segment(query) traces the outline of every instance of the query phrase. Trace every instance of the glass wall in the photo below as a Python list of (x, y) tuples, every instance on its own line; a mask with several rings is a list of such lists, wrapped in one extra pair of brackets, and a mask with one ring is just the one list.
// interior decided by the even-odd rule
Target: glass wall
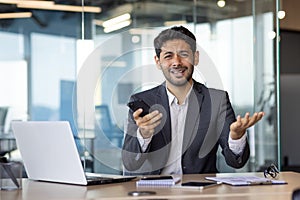
[[(80, 153), (92, 162), (88, 170), (105, 173), (122, 173), (121, 150), (128, 109), (126, 105), (131, 94), (162, 84), (164, 78), (154, 63), (153, 39), (162, 30), (173, 25), (182, 25), (190, 29), (197, 36), (197, 46), (200, 53), (200, 64), (195, 68), (194, 79), (208, 86), (228, 91), (233, 106), (237, 115), (243, 115), (247, 112), (265, 111), (265, 118), (247, 132), (251, 151), (250, 159), (246, 166), (238, 171), (259, 171), (271, 163), (278, 163), (278, 144), (276, 84), (277, 55), (276, 50), (278, 42), (276, 39), (277, 21), (275, 13), (276, 0), (226, 1), (225, 7), (218, 7), (216, 3), (208, 0), (168, 1), (150, 1), (119, 2), (109, 6), (105, 4), (101, 14), (79, 13), (52, 11), (34, 11), (37, 19), (16, 19), (12, 21), (6, 21), (6, 25), (0, 20), (1, 51), (0, 58), (1, 75), (5, 73), (0, 81), (9, 88), (0, 88), (2, 92), (12, 90), (23, 97), (9, 97), (19, 101), (10, 101), (0, 100), (0, 106), (7, 106), (16, 113), (8, 120), (68, 120), (72, 127)], [(110, 27), (102, 22), (122, 14), (125, 19), (124, 27), (116, 30), (116, 25)], [(220, 154), (218, 158), (218, 167), (221, 172), (237, 171), (228, 167)], [(23, 68), (18, 70), (18, 80), (24, 82), (17, 84), (12, 73), (6, 69)]]

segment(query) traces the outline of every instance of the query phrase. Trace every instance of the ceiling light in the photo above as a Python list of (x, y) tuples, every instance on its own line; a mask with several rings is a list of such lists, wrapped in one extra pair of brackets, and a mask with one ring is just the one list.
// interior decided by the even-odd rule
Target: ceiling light
[(132, 43), (136, 43), (140, 42), (140, 36), (136, 35), (133, 35), (131, 39)]
[(5, 4), (16, 4), (20, 2), (20, 0), (0, 0), (0, 3)]
[(270, 39), (274, 39), (276, 36), (276, 32), (272, 31), (269, 31), (268, 34), (268, 38)]
[(166, 21), (164, 22), (164, 26), (168, 26), (179, 25), (187, 24), (187, 21), (185, 20), (179, 20), (177, 21)]
[(95, 13), (99, 13), (101, 12), (101, 8), (100, 7), (88, 6), (81, 6), (63, 5), (59, 4), (49, 5), (29, 5), (22, 3), (21, 4), (17, 4), (17, 7), (20, 8), (38, 9), (47, 10), (65, 11), (70, 12), (86, 12)]
[(103, 22), (102, 26), (106, 28), (106, 27), (110, 27), (120, 23), (120, 22), (127, 21), (131, 19), (131, 15), (128, 13), (124, 13), (126, 14), (123, 14), (119, 16), (112, 18)]
[(135, 35), (150, 35), (157, 34), (157, 30), (150, 29), (144, 28), (132, 28), (129, 30), (130, 34)]
[(279, 10), (277, 13), (277, 17), (280, 19), (286, 18), (285, 17), (286, 14), (283, 8), (283, 1), (281, 0), (279, 0), (279, 6), (278, 10)]
[(7, 4), (16, 4), (17, 7), (20, 8), (36, 9), (47, 10), (66, 11), (73, 12), (82, 12), (99, 13), (101, 12), (101, 8), (100, 7), (90, 6), (79, 6), (69, 5), (55, 4), (54, 1), (42, 0), (0, 0), (0, 3)]
[(277, 15), (278, 13), (278, 18), (281, 19), (285, 18), (286, 13), (284, 12), (286, 11), (284, 11), (282, 10), (278, 11)]
[(224, 0), (218, 0), (217, 3), (218, 7), (222, 7), (221, 8), (225, 6), (226, 5), (226, 1)]
[(130, 25), (132, 21), (133, 20), (127, 20), (122, 22), (121, 22), (108, 27), (106, 27), (104, 28), (104, 32), (107, 33), (117, 30), (118, 30), (125, 27)]
[(43, 1), (37, 0), (39, 1), (29, 0), (22, 0), (24, 1), (19, 0), (17, 4), (17, 5), (21, 5), (36, 6), (42, 6), (40, 5), (50, 6), (54, 5), (54, 1)]
[(102, 26), (103, 22), (103, 20), (95, 19), (94, 18), (93, 23), (98, 26)]
[(36, 0), (37, 1), (31, 0), (0, 0), (0, 3), (7, 4), (21, 4), (36, 5), (53, 5), (54, 3), (54, 1), (50, 1)]
[(16, 12), (14, 13), (0, 13), (0, 19), (4, 19), (19, 18), (29, 18), (33, 15), (32, 14), (31, 12)]

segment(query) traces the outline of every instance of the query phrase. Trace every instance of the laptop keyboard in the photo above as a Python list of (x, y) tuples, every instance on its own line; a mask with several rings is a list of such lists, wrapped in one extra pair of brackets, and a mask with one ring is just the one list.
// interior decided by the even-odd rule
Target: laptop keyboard
[(85, 173), (86, 179), (88, 183), (88, 185), (104, 184), (113, 183), (118, 183), (132, 180), (133, 179), (137, 177), (133, 176), (128, 176), (112, 175), (104, 176), (106, 175), (101, 175), (90, 173), (86, 172), (88, 173)]
[(99, 181), (108, 180), (112, 180), (113, 178), (106, 177), (92, 176), (86, 176), (86, 179), (89, 181)]

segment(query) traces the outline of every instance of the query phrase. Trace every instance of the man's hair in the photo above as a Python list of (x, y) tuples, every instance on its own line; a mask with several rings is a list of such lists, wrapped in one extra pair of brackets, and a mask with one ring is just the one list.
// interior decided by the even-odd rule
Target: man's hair
[(192, 52), (195, 52), (196, 50), (196, 39), (195, 35), (186, 28), (182, 26), (174, 26), (174, 27), (167, 29), (161, 32), (154, 40), (154, 44), (155, 50), (157, 57), (160, 57), (161, 49), (161, 48), (165, 42), (171, 40), (175, 39), (179, 39), (183, 40), (190, 45)]

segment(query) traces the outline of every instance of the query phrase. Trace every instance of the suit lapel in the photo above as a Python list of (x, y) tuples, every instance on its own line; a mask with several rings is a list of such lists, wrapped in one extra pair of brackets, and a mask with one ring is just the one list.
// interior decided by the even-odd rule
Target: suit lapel
[(169, 144), (171, 140), (171, 122), (170, 113), (169, 102), (168, 97), (166, 92), (165, 83), (161, 85), (158, 91), (156, 102), (157, 104), (161, 104), (163, 108), (164, 109), (159, 111), (163, 113), (162, 125), (163, 127), (161, 131), (162, 132), (162, 136), (164, 140), (164, 144)]

